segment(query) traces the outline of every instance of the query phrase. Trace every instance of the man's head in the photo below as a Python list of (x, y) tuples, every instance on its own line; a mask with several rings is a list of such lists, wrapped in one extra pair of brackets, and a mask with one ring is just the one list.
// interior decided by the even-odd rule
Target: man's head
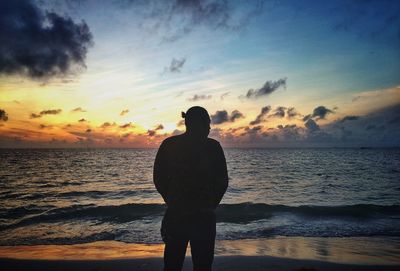
[(198, 106), (194, 106), (194, 107), (189, 108), (186, 113), (182, 112), (182, 117), (185, 118), (186, 131), (191, 135), (201, 137), (207, 137), (210, 131), (210, 118), (208, 113), (207, 110), (202, 107)]

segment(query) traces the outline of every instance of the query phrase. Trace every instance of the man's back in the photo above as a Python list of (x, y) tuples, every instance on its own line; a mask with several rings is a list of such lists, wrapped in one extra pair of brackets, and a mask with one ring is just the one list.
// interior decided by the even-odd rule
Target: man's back
[(154, 170), (154, 180), (157, 188), (167, 204), (169, 209), (182, 213), (187, 213), (196, 212), (202, 210), (212, 210), (216, 208), (222, 197), (227, 187), (228, 179), (225, 158), (220, 144), (215, 140), (207, 138), (201, 140), (192, 138), (186, 134), (167, 138), (161, 145), (156, 158)]

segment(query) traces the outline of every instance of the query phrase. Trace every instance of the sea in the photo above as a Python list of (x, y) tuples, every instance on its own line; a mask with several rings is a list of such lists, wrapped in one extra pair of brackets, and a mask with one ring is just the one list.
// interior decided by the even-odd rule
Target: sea
[[(399, 240), (400, 234), (400, 149), (336, 148), (311, 148), (283, 149), (225, 149), (229, 178), (229, 187), (217, 211), (217, 240), (234, 240), (282, 237), (379, 237)], [(52, 244), (78, 244), (111, 240), (129, 243), (156, 244), (162, 243), (160, 232), (161, 220), (166, 208), (153, 183), (152, 174), (156, 149), (0, 149), (0, 246)]]

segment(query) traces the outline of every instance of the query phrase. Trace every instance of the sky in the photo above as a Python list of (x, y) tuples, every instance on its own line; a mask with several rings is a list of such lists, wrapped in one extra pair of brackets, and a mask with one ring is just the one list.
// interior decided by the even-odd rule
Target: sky
[(186, 131), (180, 113), (195, 105), (204, 106), (208, 111), (212, 121), (210, 136), (226, 147), (400, 147), (400, 1), (370, 0), (318, 1), (276, 1), (154, 0), (70, 1), (22, 0), (0, 2), (0, 148), (74, 148), (85, 147), (136, 148), (157, 147), (165, 138)]

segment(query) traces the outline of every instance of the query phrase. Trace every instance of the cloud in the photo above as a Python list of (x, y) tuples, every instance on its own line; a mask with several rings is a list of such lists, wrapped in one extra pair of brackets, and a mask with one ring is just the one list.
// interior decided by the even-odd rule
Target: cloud
[(39, 113), (40, 114), (32, 113), (31, 112), (30, 118), (32, 119), (36, 118), (40, 118), (44, 115), (57, 115), (61, 113), (63, 111), (60, 109), (52, 109), (50, 110), (44, 110)]
[(70, 111), (74, 113), (79, 112), (88, 112), (80, 107), (78, 107)]
[(33, 78), (46, 78), (54, 76), (65, 75), (71, 72), (73, 66), (85, 67), (85, 60), (88, 49), (92, 44), (92, 35), (87, 24), (83, 21), (79, 23), (75, 23), (72, 19), (49, 11), (43, 12), (37, 7), (34, 1), (24, 0), (18, 1), (0, 1), (0, 74), (21, 74)]
[(318, 131), (320, 129), (317, 123), (312, 119), (308, 119), (305, 123), (306, 124), (304, 124), (308, 131), (313, 132)]
[(39, 129), (52, 129), (53, 127), (54, 126), (41, 124), (39, 125)]
[(115, 122), (111, 123), (109, 122), (105, 122), (99, 127), (105, 129), (111, 127), (115, 127), (116, 125), (116, 123)]
[(161, 124), (160, 124), (158, 125), (157, 125), (155, 129), (156, 131), (159, 130), (163, 130), (164, 128), (165, 127)]
[(1, 109), (0, 110), (0, 121), (4, 121), (4, 122), (8, 121), (8, 115), (5, 110)]
[(84, 132), (89, 133), (93, 132), (91, 131), (93, 130), (89, 128)]
[(286, 78), (282, 78), (276, 81), (266, 81), (266, 82), (261, 88), (254, 90), (256, 89), (249, 89), (246, 94), (245, 97), (248, 98), (258, 98), (262, 96), (268, 95), (282, 87), (286, 88)]
[(260, 123), (265, 120), (266, 115), (270, 112), (271, 108), (272, 107), (268, 105), (268, 106), (263, 107), (261, 110), (260, 114), (257, 116), (255, 120), (250, 122), (250, 125), (255, 125)]
[(351, 116), (346, 116), (339, 121), (342, 122), (342, 123), (346, 121), (351, 121), (356, 120), (360, 118), (359, 116), (355, 116), (349, 115)]
[(199, 0), (178, 0), (162, 1), (158, 0), (138, 1), (128, 1), (122, 0), (117, 2), (120, 7), (125, 9), (131, 7), (135, 9), (135, 16), (142, 20), (139, 25), (148, 33), (159, 34), (164, 42), (173, 42), (191, 33), (196, 29), (206, 27), (212, 31), (221, 30), (235, 32), (243, 30), (254, 18), (262, 12), (265, 0), (249, 1), (243, 1)]
[(173, 58), (169, 66), (164, 68), (164, 72), (177, 73), (181, 72), (181, 70), (183, 67), (186, 61), (186, 58), (178, 59)]
[(193, 101), (191, 102), (202, 100), (207, 100), (212, 98), (212, 95), (198, 95), (196, 93), (193, 97), (186, 99), (189, 101)]
[(129, 113), (129, 110), (127, 109), (125, 109), (120, 112), (120, 116), (124, 116), (125, 114)]
[(272, 117), (276, 117), (281, 118), (285, 117), (285, 113), (286, 107), (280, 106), (279, 106), (273, 111), (275, 112), (271, 115), (269, 116)]
[(289, 107), (287, 111), (287, 116), (290, 120), (291, 119), (297, 116), (301, 116), (300, 115), (294, 107)]
[(156, 131), (154, 130), (148, 130), (147, 135), (148, 133), (148, 136), (152, 137), (156, 135)]
[(40, 114), (32, 113), (30, 115), (31, 120), (32, 119), (37, 118), (41, 118), (41, 115)]
[(83, 118), (77, 121), (82, 123), (83, 122), (87, 122), (87, 120)]
[(223, 100), (230, 94), (230, 92), (226, 92), (222, 94), (221, 93), (220, 99)]
[(179, 127), (186, 125), (185, 124), (185, 120), (183, 119), (179, 121), (178, 120), (177, 127)]
[(119, 126), (119, 128), (124, 129), (130, 128), (134, 128), (134, 125), (130, 122)]
[(40, 115), (56, 115), (61, 113), (63, 111), (60, 109), (54, 109), (50, 110), (44, 110), (40, 112)]
[(329, 114), (335, 113), (334, 112), (334, 111), (325, 107), (326, 106), (319, 106), (314, 109), (312, 114), (309, 114), (304, 117), (303, 116), (303, 121), (306, 121), (311, 118), (315, 118), (317, 120), (321, 119), (325, 119), (325, 117)]
[(398, 100), (400, 97), (400, 86), (395, 86), (395, 87), (384, 89), (360, 92), (361, 93), (354, 94), (352, 101), (355, 102), (361, 100), (361, 101), (366, 100), (370, 100), (374, 102), (375, 102), (376, 99), (382, 99), (382, 97), (384, 97), (388, 98), (393, 101)]
[(174, 135), (178, 135), (183, 133), (184, 132), (178, 129), (175, 129), (172, 133), (171, 135), (174, 136)]
[(233, 122), (237, 119), (244, 118), (244, 116), (240, 111), (236, 110), (232, 111), (232, 112), (229, 119), (232, 123)]
[(312, 117), (314, 118), (321, 119), (325, 119), (326, 115), (331, 114), (329, 113), (334, 113), (334, 111), (329, 109), (324, 106), (318, 106), (313, 110)]
[(214, 124), (220, 124), (228, 121), (228, 112), (226, 110), (222, 110), (220, 111), (216, 111), (216, 113), (211, 115), (211, 123)]
[(211, 116), (211, 123), (214, 124), (221, 124), (225, 122), (233, 122), (237, 119), (245, 117), (244, 116), (241, 112), (237, 110), (233, 110), (230, 116), (226, 110), (220, 110), (222, 111), (217, 111), (213, 114)]

